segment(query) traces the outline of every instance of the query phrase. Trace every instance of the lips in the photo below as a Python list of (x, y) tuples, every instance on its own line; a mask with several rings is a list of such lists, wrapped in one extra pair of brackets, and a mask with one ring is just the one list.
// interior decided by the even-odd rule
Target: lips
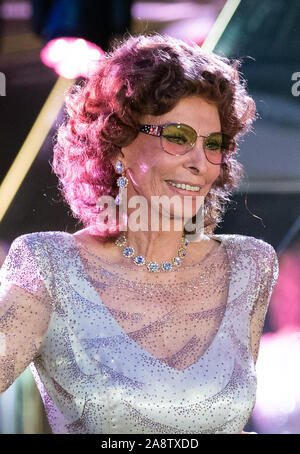
[(191, 186), (196, 186), (202, 188), (202, 186), (197, 183), (193, 183), (195, 184), (180, 181), (172, 180), (166, 180), (167, 183), (170, 182), (177, 184), (185, 184)]
[[(169, 184), (168, 185), (168, 181), (166, 181), (168, 188), (174, 192), (185, 195), (196, 195), (200, 193), (202, 188), (203, 187), (198, 185), (199, 188), (200, 186), (200, 190), (199, 191), (195, 191), (187, 190), (175, 187)], [(197, 186), (196, 184), (195, 186)]]

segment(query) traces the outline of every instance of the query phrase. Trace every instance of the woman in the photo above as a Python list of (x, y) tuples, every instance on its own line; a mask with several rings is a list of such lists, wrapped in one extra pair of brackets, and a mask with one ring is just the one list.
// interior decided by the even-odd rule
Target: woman
[[(238, 61), (233, 62), (170, 37), (155, 35), (130, 37), (103, 58), (93, 76), (83, 84), (73, 87), (67, 97), (68, 119), (59, 127), (52, 166), (58, 177), (63, 196), (84, 228), (72, 234), (60, 231), (28, 233), (15, 239), (0, 273), (2, 285), (1, 314), (2, 349), (0, 382), (3, 393), (30, 362), (54, 433), (159, 433), (164, 434), (241, 433), (254, 408), (256, 387), (255, 362), (267, 308), (278, 273), (278, 261), (273, 247), (259, 238), (239, 235), (213, 235), (215, 228), (221, 222), (229, 196), (243, 177), (242, 167), (235, 158), (235, 141), (250, 129), (255, 116), (255, 105), (237, 71)], [(150, 198), (154, 196), (169, 201), (176, 195), (175, 204), (157, 206)], [(154, 228), (151, 219), (170, 222), (168, 228)], [(185, 201), (189, 202), (189, 217), (184, 216)], [(137, 212), (136, 199), (143, 208)]]

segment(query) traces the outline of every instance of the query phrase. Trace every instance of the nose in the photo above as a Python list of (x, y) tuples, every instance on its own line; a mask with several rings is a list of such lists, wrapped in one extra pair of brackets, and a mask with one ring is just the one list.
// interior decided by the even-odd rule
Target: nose
[(200, 137), (197, 137), (197, 140), (194, 146), (185, 156), (186, 156), (186, 160), (185, 165), (192, 173), (197, 175), (198, 174), (205, 173), (207, 170), (207, 165), (208, 161), (207, 161), (204, 149), (203, 143), (203, 139), (200, 135)]

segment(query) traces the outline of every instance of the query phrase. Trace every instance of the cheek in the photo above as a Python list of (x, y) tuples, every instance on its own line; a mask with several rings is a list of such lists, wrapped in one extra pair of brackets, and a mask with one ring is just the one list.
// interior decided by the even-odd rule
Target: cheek
[(130, 166), (131, 179), (137, 190), (146, 193), (150, 193), (157, 194), (161, 191), (159, 190), (163, 174), (160, 163), (155, 161), (156, 160), (145, 155), (139, 155), (136, 159)]
[(206, 196), (209, 191), (210, 191), (212, 186), (220, 181), (220, 178), (222, 178), (223, 173), (221, 166), (214, 166), (214, 168), (210, 168), (208, 180), (207, 178), (207, 185)]
[(131, 168), (132, 168), (132, 175), (134, 176), (135, 180), (139, 182), (140, 185), (155, 185), (156, 182), (159, 178), (159, 167), (157, 166), (152, 162), (145, 159), (141, 159), (135, 163)]
[(131, 156), (131, 158), (127, 165), (128, 165), (128, 171), (130, 171), (130, 173), (136, 184), (140, 184), (143, 181), (147, 180), (149, 177), (148, 178), (149, 173), (151, 170), (150, 163), (147, 159), (146, 156), (141, 153), (138, 152)]
[(159, 154), (158, 154), (155, 146), (151, 148), (147, 145), (141, 140), (135, 142), (135, 146), (131, 150), (130, 154), (128, 157), (128, 166), (131, 170), (135, 174), (136, 178), (143, 179), (153, 172), (153, 168), (158, 167), (159, 161)]
[(132, 161), (130, 167), (134, 175), (136, 180), (154, 185), (159, 181), (169, 168), (169, 166), (165, 164), (160, 154), (154, 151), (150, 153), (148, 149), (145, 153), (141, 152)]
[(222, 174), (222, 170), (221, 166), (213, 166), (213, 168), (211, 168), (211, 174), (210, 172), (211, 178), (211, 182), (214, 183)]

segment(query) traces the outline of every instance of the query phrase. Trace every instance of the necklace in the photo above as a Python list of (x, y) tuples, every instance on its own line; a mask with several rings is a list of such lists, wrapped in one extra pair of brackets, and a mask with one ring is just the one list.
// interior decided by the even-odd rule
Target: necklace
[(133, 247), (127, 244), (127, 240), (124, 234), (119, 237), (115, 242), (116, 245), (122, 249), (122, 254), (127, 258), (132, 259), (134, 264), (138, 266), (145, 266), (149, 272), (166, 272), (173, 271), (174, 269), (182, 264), (182, 258), (186, 256), (187, 252), (187, 246), (189, 242), (185, 237), (184, 232), (181, 239), (180, 245), (177, 252), (177, 256), (168, 261), (162, 262), (161, 261), (160, 266), (157, 262), (153, 261), (146, 262), (146, 259), (142, 256), (135, 255), (135, 251)]

